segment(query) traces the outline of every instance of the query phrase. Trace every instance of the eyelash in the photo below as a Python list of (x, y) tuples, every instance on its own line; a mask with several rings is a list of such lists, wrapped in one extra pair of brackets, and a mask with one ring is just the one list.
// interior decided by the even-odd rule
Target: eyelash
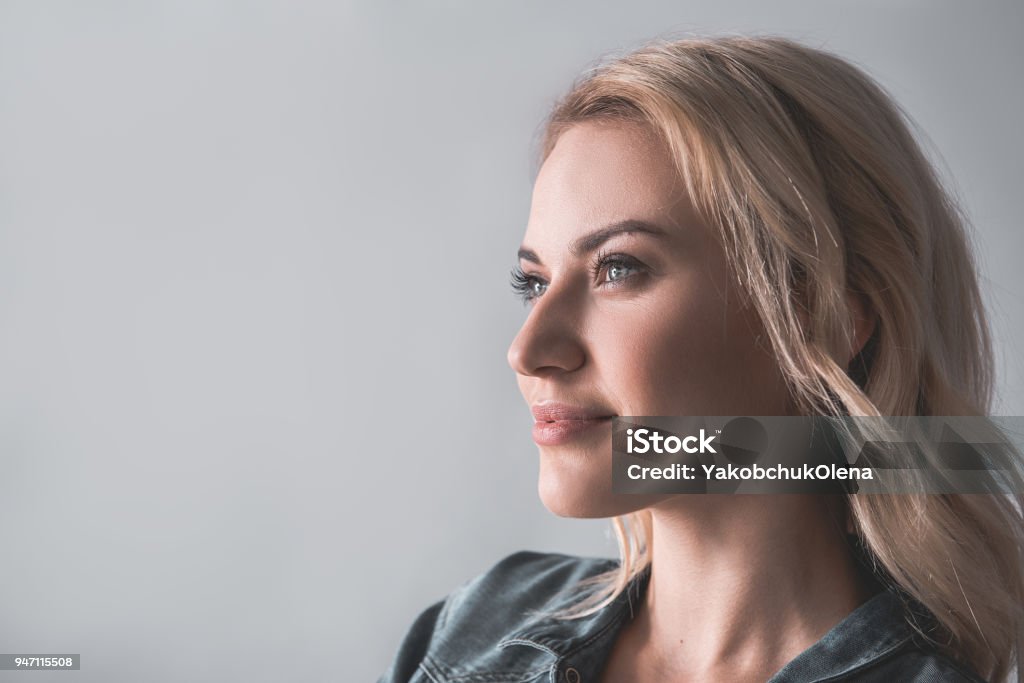
[(526, 274), (520, 266), (515, 266), (512, 271), (511, 276), (511, 286), (517, 297), (521, 299), (524, 304), (529, 302), (538, 296), (533, 293), (532, 287), (535, 282), (544, 282), (535, 276)]
[[(605, 280), (600, 282), (601, 285), (619, 286), (627, 278), (634, 277), (646, 268), (637, 259), (625, 254), (600, 251), (596, 254), (589, 268), (592, 277), (595, 281), (604, 270), (611, 266), (623, 266), (639, 272), (627, 276), (623, 280), (613, 281)], [(533, 287), (539, 283), (546, 287), (548, 283), (538, 276), (525, 273), (520, 266), (514, 266), (511, 275), (511, 285), (516, 295), (525, 303), (529, 303), (540, 296), (534, 292)]]

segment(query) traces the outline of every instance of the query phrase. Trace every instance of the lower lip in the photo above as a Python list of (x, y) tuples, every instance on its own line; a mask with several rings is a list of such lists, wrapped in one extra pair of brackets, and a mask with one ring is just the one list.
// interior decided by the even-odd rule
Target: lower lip
[(600, 428), (611, 422), (611, 417), (581, 420), (562, 420), (551, 422), (535, 422), (532, 433), (535, 443), (542, 446), (550, 446), (563, 444), (596, 432)]

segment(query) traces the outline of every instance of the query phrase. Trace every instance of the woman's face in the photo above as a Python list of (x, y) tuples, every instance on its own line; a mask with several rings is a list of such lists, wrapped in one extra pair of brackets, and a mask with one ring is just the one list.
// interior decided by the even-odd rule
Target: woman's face
[(586, 122), (564, 131), (536, 179), (527, 230), (520, 252), (518, 285), (529, 303), (529, 314), (507, 353), (522, 392), (535, 417), (534, 438), (540, 449), (539, 491), (544, 504), (557, 515), (577, 517), (607, 517), (641, 509), (669, 497), (611, 493), (611, 416), (783, 415), (789, 413), (787, 391), (756, 314), (741, 304), (735, 280), (727, 270), (724, 253), (711, 228), (696, 215), (665, 145), (644, 127), (628, 123)]

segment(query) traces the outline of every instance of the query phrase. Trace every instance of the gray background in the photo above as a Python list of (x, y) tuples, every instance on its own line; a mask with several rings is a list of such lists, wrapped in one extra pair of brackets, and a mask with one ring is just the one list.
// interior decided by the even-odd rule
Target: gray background
[(538, 126), (553, 99), (594, 59), (669, 32), (776, 32), (806, 40), (856, 60), (893, 92), (930, 136), (975, 223), (1001, 368), (1001, 414), (1024, 414), (1021, 194), (1024, 107), (1021, 3), (913, 2), (522, 2), (0, 1), (0, 652), (81, 652), (81, 672), (0, 674), (0, 680), (68, 681), (373, 680), (386, 666), (403, 632), (420, 609), (506, 554), (522, 548), (614, 555), (606, 522), (556, 519), (537, 500), (530, 418), (505, 361), (505, 350), (526, 313), (508, 291), (507, 276), (527, 218)]

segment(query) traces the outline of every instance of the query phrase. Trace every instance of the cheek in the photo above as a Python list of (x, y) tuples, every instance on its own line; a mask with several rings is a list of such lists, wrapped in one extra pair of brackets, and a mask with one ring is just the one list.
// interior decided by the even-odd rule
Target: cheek
[(602, 359), (603, 375), (611, 396), (619, 397), (625, 415), (786, 415), (786, 393), (783, 380), (762, 336), (760, 345), (756, 340), (761, 331), (755, 317), (727, 306), (717, 297), (691, 296), (685, 298), (668, 296), (652, 300), (627, 312), (619, 311), (615, 327), (620, 339), (615, 357)]

